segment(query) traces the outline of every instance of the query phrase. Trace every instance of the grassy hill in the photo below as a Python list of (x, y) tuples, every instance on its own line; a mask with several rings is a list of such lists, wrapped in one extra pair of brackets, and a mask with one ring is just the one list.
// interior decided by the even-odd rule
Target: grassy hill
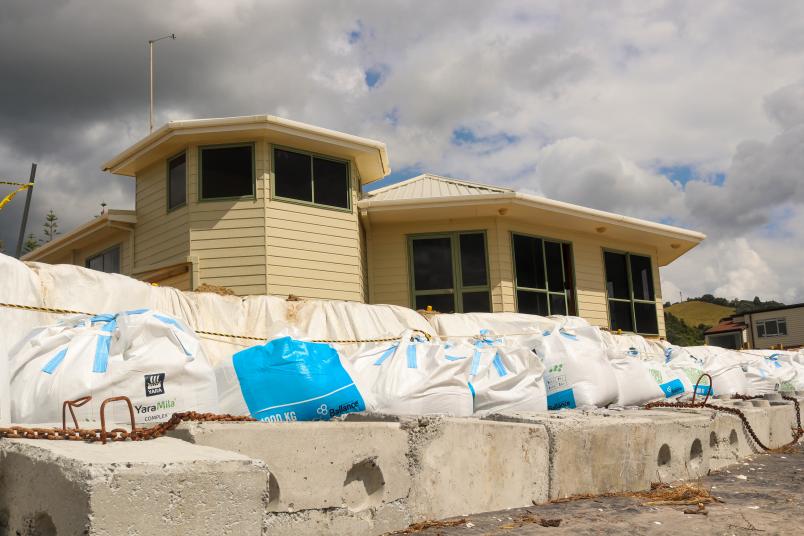
[(715, 326), (721, 318), (734, 314), (735, 308), (699, 301), (692, 300), (674, 304), (664, 309), (676, 317), (682, 320), (690, 327), (697, 327), (700, 323), (709, 326)]

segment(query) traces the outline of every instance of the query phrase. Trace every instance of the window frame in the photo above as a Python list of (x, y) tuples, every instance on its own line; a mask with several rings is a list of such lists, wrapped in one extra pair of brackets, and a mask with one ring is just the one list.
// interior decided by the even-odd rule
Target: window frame
[[(570, 306), (568, 292), (573, 292), (575, 297), (574, 304), (577, 309), (576, 279), (574, 249), (572, 242), (567, 240), (560, 240), (538, 235), (513, 231), (509, 231), (511, 259), (513, 274), (513, 283), (514, 303), (517, 312), (519, 312), (518, 295), (519, 290), (530, 292), (541, 292), (547, 295), (548, 314), (551, 314), (550, 294), (564, 294), (565, 309), (568, 315), (577, 315), (577, 310), (571, 311)], [(514, 237), (516, 235), (528, 238), (538, 239), (542, 241), (542, 257), (545, 276), (545, 289), (540, 289), (521, 286), (518, 285), (518, 277), (516, 271), (516, 259)], [(565, 279), (565, 288), (563, 293), (550, 291), (547, 270), (547, 263), (545, 243), (550, 242), (569, 246), (570, 261), (572, 264), (572, 273), (571, 290), (566, 288), (567, 281)], [(566, 279), (566, 267), (562, 246), (561, 250), (562, 274)]]
[[(248, 142), (205, 145), (197, 147), (198, 171), (197, 186), (198, 184), (197, 200), (199, 203), (244, 200), (256, 200), (256, 142)], [(209, 198), (205, 198), (203, 192), (203, 151), (209, 149), (237, 148), (235, 147), (250, 147), (251, 151), (251, 177), (252, 193), (247, 195)]]
[[(185, 149), (166, 159), (166, 212), (169, 213), (184, 207), (188, 206), (189, 186), (188, 174), (189, 155), (189, 151)], [(171, 208), (170, 205), (170, 185), (171, 187), (170, 178), (170, 163), (184, 154), (185, 157), (185, 172), (184, 176), (185, 186), (185, 191), (184, 202)]]
[[(331, 210), (347, 213), (354, 213), (353, 192), (355, 188), (353, 183), (352, 164), (351, 160), (341, 158), (296, 148), (275, 144), (270, 144), (271, 163), (270, 182), (270, 199), (278, 201)], [(346, 178), (348, 207), (341, 207), (323, 204), (315, 202), (285, 197), (276, 195), (276, 156), (275, 154), (277, 149), (306, 155), (310, 157), (311, 191), (312, 199), (315, 199), (315, 177), (313, 171), (314, 167), (313, 160), (317, 158), (334, 162), (346, 164), (347, 177)]]
[[(407, 238), (409, 296), (411, 307), (416, 310), (416, 296), (452, 294), (454, 299), (455, 313), (463, 313), (463, 293), (470, 292), (488, 292), (490, 309), (493, 313), (492, 290), (489, 258), (488, 239), (486, 230), (467, 230), (465, 231), (456, 231), (410, 234)], [(450, 238), (450, 243), (453, 277), (453, 288), (416, 291), (415, 286), (415, 280), (413, 246), (414, 239), (436, 239), (438, 238)], [(483, 286), (474, 285), (463, 287), (462, 282), (462, 269), (460, 265), (460, 236), (466, 234), (482, 234), (484, 246), (487, 284)]]
[[(756, 327), (757, 337), (764, 338), (772, 338), (787, 337), (787, 326), (786, 317), (778, 317), (774, 318), (764, 319), (756, 322)], [(769, 334), (767, 330), (767, 322), (776, 322), (776, 332), (773, 334)], [(781, 325), (784, 325), (784, 333), (782, 333)], [(760, 335), (760, 326), (762, 328), (762, 332)]]
[(117, 249), (118, 261), (118, 266), (121, 271), (119, 272), (113, 272), (99, 271), (102, 273), (122, 273), (122, 245), (123, 244), (119, 243), (98, 252), (92, 255), (85, 257), (84, 262), (84, 267), (88, 269), (93, 269), (89, 266), (91, 260), (101, 257)]
[[(631, 314), (633, 329), (632, 333), (640, 335), (656, 336), (660, 335), (659, 315), (658, 302), (656, 298), (660, 295), (656, 291), (656, 281), (653, 274), (654, 268), (654, 263), (653, 256), (649, 254), (636, 253), (608, 248), (601, 248), (601, 257), (603, 269), (603, 280), (606, 291), (606, 307), (609, 326), (609, 329), (613, 329), (609, 302), (613, 301), (630, 304)], [(629, 293), (629, 299), (609, 297), (607, 281), (608, 277), (606, 270), (605, 254), (608, 253), (626, 255), (626, 271)], [(649, 300), (635, 299), (634, 293), (631, 264), (631, 255), (648, 258), (650, 264), (651, 278), (653, 286), (654, 300)], [(641, 332), (637, 330), (638, 325), (636, 321), (636, 303), (648, 304), (652, 304), (656, 312), (657, 333)]]

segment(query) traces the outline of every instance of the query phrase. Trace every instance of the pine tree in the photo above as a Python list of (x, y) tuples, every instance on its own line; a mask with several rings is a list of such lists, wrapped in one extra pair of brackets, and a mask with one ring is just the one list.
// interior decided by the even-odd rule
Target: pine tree
[(38, 239), (34, 235), (33, 233), (30, 233), (26, 239), (23, 245), (23, 249), (25, 253), (28, 253), (39, 247), (40, 243)]
[(45, 223), (43, 227), (45, 238), (45, 242), (50, 242), (59, 234), (58, 230), (58, 217), (52, 209), (47, 213)]

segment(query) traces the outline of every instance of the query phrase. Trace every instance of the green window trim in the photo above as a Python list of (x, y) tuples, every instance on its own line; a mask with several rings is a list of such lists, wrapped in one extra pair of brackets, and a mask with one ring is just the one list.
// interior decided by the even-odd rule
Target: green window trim
[[(198, 202), (213, 202), (226, 201), (249, 200), (256, 199), (256, 151), (254, 142), (245, 142), (243, 143), (218, 144), (198, 146), (198, 177), (197, 181), (198, 191)], [(203, 195), (203, 154), (204, 150), (211, 149), (236, 148), (237, 147), (249, 147), (251, 150), (251, 183), (252, 189), (250, 194), (238, 196), (220, 197), (205, 198)]]
[[(188, 186), (188, 179), (187, 164), (188, 152), (184, 150), (176, 154), (166, 160), (166, 212), (169, 213), (173, 211), (187, 206)], [(171, 162), (182, 156), (185, 157), (185, 193), (183, 202), (173, 207), (170, 206), (171, 198), (170, 166)]]
[[(407, 239), (410, 299), (411, 306), (415, 309), (417, 296), (439, 295), (452, 294), (455, 313), (463, 313), (463, 293), (484, 292), (488, 294), (490, 313), (493, 306), (491, 292), (488, 245), (486, 230), (469, 230), (440, 233), (428, 233), (408, 235)], [(432, 239), (435, 238), (449, 238), (452, 265), (453, 281), (453, 288), (416, 290), (415, 283), (413, 244), (416, 239)], [(463, 276), (460, 259), (460, 235), (482, 234), (485, 257), (486, 285), (462, 286)]]
[[(350, 213), (354, 213), (353, 200), (353, 195), (355, 187), (353, 183), (352, 164), (350, 160), (342, 159), (322, 154), (280, 145), (271, 144), (271, 151), (270, 196), (271, 200), (336, 211)], [(276, 195), (276, 150), (286, 151), (310, 156), (312, 192), (310, 197), (315, 200), (315, 180), (313, 168), (313, 159), (315, 158), (346, 164), (347, 203), (348, 207), (342, 207), (315, 202)]]
[[(541, 236), (511, 231), (510, 236), (512, 266), (514, 274), (514, 278), (513, 282), (514, 288), (514, 301), (517, 312), (519, 312), (518, 291), (537, 293), (545, 295), (547, 299), (548, 315), (552, 314), (552, 303), (550, 299), (550, 295), (559, 295), (563, 296), (565, 310), (567, 315), (573, 315), (577, 314), (577, 300), (570, 298), (570, 293), (573, 293), (575, 288), (575, 280), (567, 282), (566, 277), (567, 273), (566, 269), (563, 245), (569, 246), (570, 253), (570, 262), (573, 264), (572, 269), (573, 280), (575, 275), (574, 264), (574, 257), (571, 241), (558, 240)], [(539, 288), (520, 286), (517, 278), (516, 267), (515, 236), (541, 240), (542, 244), (542, 258), (545, 277), (545, 288)], [(546, 245), (547, 241), (562, 246), (561, 251), (561, 260), (562, 276), (564, 279), (564, 288), (563, 292), (558, 292), (549, 290), (547, 264)], [(570, 287), (566, 287), (569, 283)]]
[[(656, 282), (653, 278), (653, 260), (650, 255), (640, 254), (633, 254), (629, 252), (618, 250), (602, 248), (604, 275), (604, 283), (606, 283), (606, 304), (607, 314), (609, 318), (609, 326), (613, 330), (612, 324), (611, 309), (608, 304), (611, 302), (626, 303), (630, 304), (631, 318), (633, 329), (632, 333), (653, 336), (659, 335), (658, 309), (655, 288)], [(606, 253), (624, 255), (626, 259), (626, 275), (629, 293), (629, 298), (613, 298), (609, 296), (608, 289), (605, 256)], [(654, 300), (650, 300), (638, 299), (634, 297), (634, 292), (632, 275), (631, 260), (632, 256), (648, 259), (651, 273), (651, 282), (654, 287)], [(656, 332), (644, 332), (637, 329), (638, 324), (637, 320), (635, 304), (641, 304), (652, 305), (655, 310), (657, 330)]]

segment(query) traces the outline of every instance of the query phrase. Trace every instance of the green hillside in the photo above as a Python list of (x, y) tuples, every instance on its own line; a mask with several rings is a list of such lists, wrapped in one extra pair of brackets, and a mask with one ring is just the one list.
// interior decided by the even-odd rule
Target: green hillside
[(674, 304), (664, 310), (685, 322), (689, 327), (696, 327), (702, 324), (708, 326), (712, 326), (717, 325), (720, 319), (735, 314), (735, 308), (694, 300)]

